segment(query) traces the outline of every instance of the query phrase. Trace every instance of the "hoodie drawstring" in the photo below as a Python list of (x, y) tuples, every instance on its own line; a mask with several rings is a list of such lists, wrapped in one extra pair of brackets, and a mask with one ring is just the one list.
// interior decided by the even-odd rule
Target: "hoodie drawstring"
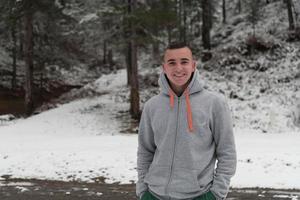
[(170, 88), (169, 92), (170, 100), (170, 105), (172, 109), (174, 106), (174, 94)]
[(190, 132), (193, 132), (193, 123), (192, 114), (190, 102), (189, 96), (189, 92), (188, 88), (187, 88), (184, 93), (185, 95), (186, 101), (187, 117), (189, 129)]
[[(192, 112), (190, 103), (189, 92), (188, 88), (186, 88), (186, 90), (184, 92), (185, 97), (186, 101), (187, 118), (188, 126), (190, 132), (193, 132), (193, 123)], [(170, 88), (169, 92), (170, 100), (170, 105), (172, 109), (174, 106), (174, 94), (172, 90)]]

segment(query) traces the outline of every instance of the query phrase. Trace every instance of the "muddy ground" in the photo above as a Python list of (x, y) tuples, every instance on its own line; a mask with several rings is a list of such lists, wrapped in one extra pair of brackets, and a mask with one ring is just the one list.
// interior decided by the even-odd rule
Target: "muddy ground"
[[(14, 179), (16, 180), (0, 181), (0, 199), (3, 200), (136, 200), (135, 191), (135, 184), (115, 184), (93, 183), (67, 182), (53, 181), (30, 180)], [(300, 190), (280, 190), (256, 188), (248, 188), (238, 189), (234, 188), (230, 190), (227, 199), (230, 200), (238, 199), (247, 200), (269, 200), (273, 199), (278, 200), (286, 200), (290, 199), (295, 200), (300, 199)]]

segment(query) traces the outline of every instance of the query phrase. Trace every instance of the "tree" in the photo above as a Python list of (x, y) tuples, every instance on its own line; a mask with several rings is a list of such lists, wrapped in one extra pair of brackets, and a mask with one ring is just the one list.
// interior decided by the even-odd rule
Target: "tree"
[(24, 20), (25, 26), (24, 24), (25, 30), (25, 109), (26, 115), (31, 115), (33, 111), (34, 107), (33, 100), (33, 13), (33, 3), (29, 0), (24, 3), (23, 7), (24, 11)]
[[(133, 20), (129, 20), (129, 29), (131, 37), (130, 38), (128, 45), (129, 58), (131, 66), (130, 85), (131, 90), (130, 91), (130, 110), (131, 116), (135, 119), (139, 119), (140, 115), (139, 104), (139, 94), (138, 75), (137, 54), (136, 33), (136, 29), (134, 25), (133, 24)], [(136, 0), (128, 0), (128, 13), (131, 14), (136, 8)]]
[[(109, 9), (108, 13), (103, 13), (106, 17), (105, 19), (111, 24), (112, 21), (117, 22), (110, 28), (110, 32), (112, 32), (113, 27), (118, 27), (115, 35), (121, 35), (125, 37), (115, 37), (111, 42), (115, 44), (117, 43), (120, 48), (118, 49), (124, 49), (123, 53), (125, 57), (127, 72), (127, 83), (130, 88), (130, 112), (133, 118), (139, 118), (140, 113), (139, 108), (139, 94), (137, 57), (137, 52), (138, 48), (142, 48), (147, 49), (148, 46), (152, 45), (152, 52), (156, 62), (160, 62), (159, 50), (159, 46), (162, 40), (161, 37), (164, 37), (166, 32), (170, 33), (170, 34), (166, 34), (171, 38), (171, 34), (172, 29), (176, 27), (176, 13), (173, 5), (170, 0), (160, 0), (162, 1), (154, 0), (148, 1), (126, 0), (125, 2), (118, 1), (110, 2), (110, 4), (113, 9)], [(114, 35), (112, 33), (108, 36)]]
[(294, 30), (295, 28), (294, 19), (292, 9), (292, 0), (285, 0), (285, 1), (287, 8), (288, 15), (289, 25), (289, 30)]
[(167, 36), (169, 42), (172, 40), (172, 36), (171, 32), (177, 25), (177, 19), (175, 7), (170, 0), (164, 0), (156, 1), (158, 0), (153, 0), (148, 3), (150, 9), (145, 9), (144, 14), (141, 13), (139, 16), (143, 22), (141, 24), (147, 35), (144, 40), (148, 41), (152, 46), (152, 53), (154, 61), (156, 64), (160, 63), (160, 57), (159, 46), (162, 42), (161, 38)]
[(242, 11), (242, 9), (241, 0), (238, 0), (237, 5), (239, 15)]
[[(25, 110), (27, 116), (31, 115), (34, 109), (34, 82), (33, 84), (34, 79), (33, 75), (34, 65), (34, 34), (33, 27), (35, 16), (38, 12), (43, 13), (52, 17), (52, 20), (55, 20), (55, 17), (63, 15), (61, 11), (64, 8), (58, 8), (56, 5), (56, 1), (53, 0), (49, 1), (42, 1), (26, 0), (21, 1), (17, 1), (17, 7), (16, 11), (19, 15), (20, 19), (23, 18), (25, 31), (24, 42), (25, 67), (25, 82), (24, 86), (25, 92)], [(64, 1), (59, 1), (62, 2)]]
[(226, 0), (222, 0), (222, 14), (223, 18), (222, 21), (225, 25), (226, 21)]
[(11, 87), (13, 89), (15, 89), (17, 84), (16, 80), (17, 66), (17, 62), (16, 64), (17, 58), (17, 24), (19, 20), (15, 1), (8, 0), (4, 0), (0, 6), (0, 12), (2, 13), (1, 17), (4, 21), (6, 25), (6, 29), (11, 31), (10, 32), (11, 43), (12, 61), (12, 71), (11, 76), (12, 74)]
[(210, 37), (210, 31), (212, 24), (211, 4), (210, 0), (201, 0), (202, 14), (202, 40), (204, 49), (209, 49), (211, 48)]
[(255, 37), (255, 30), (257, 22), (259, 21), (261, 17), (260, 6), (261, 1), (259, 0), (250, 0), (248, 3), (250, 7), (250, 12), (248, 16), (248, 20), (251, 22), (252, 26), (253, 33), (253, 37)]

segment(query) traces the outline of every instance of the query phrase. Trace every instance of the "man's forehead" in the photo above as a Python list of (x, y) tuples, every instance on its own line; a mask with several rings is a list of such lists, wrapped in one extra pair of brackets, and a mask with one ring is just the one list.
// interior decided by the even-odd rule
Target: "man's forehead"
[(186, 47), (182, 48), (176, 49), (167, 49), (165, 52), (164, 59), (165, 61), (170, 59), (192, 59), (192, 53), (190, 49)]

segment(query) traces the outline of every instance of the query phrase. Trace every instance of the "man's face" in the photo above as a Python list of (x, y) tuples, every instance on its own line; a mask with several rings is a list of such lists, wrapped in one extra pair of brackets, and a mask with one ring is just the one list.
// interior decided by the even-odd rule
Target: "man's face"
[(164, 58), (163, 69), (164, 72), (167, 76), (174, 90), (178, 91), (182, 91), (186, 87), (191, 75), (193, 71), (194, 73), (196, 64), (192, 57), (192, 53), (190, 49), (186, 47), (183, 48), (175, 49), (170, 49), (166, 50)]

